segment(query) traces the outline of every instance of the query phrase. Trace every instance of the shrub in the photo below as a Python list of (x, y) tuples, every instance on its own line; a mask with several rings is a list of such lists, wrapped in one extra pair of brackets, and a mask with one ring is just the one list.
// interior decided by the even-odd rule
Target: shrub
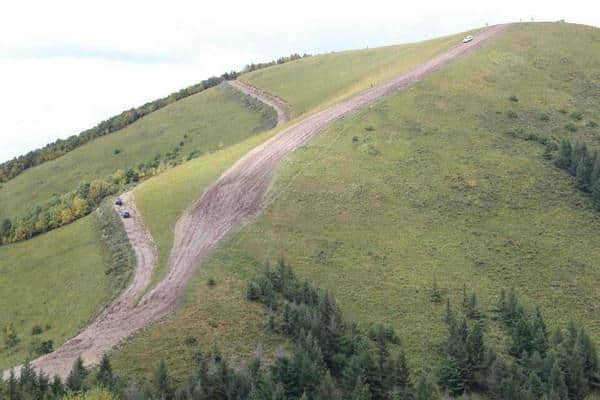
[(563, 114), (567, 114), (567, 110), (563, 108), (559, 109), (558, 111)]
[(570, 132), (576, 132), (578, 130), (576, 126), (574, 124), (570, 123), (569, 123), (565, 125), (565, 129), (566, 129)]
[(548, 114), (543, 114), (542, 116), (541, 114), (540, 120), (546, 122), (550, 120), (550, 118)]
[(509, 98), (510, 101), (514, 102), (518, 102), (519, 100), (515, 95), (511, 95)]
[(42, 329), (41, 326), (37, 325), (36, 325), (32, 328), (31, 335), (38, 335), (42, 333)]
[(575, 120), (579, 121), (583, 119), (583, 114), (580, 112), (572, 112), (570, 115), (571, 118)]
[(371, 125), (369, 125), (364, 128), (366, 132), (367, 131), (373, 131), (376, 129)]
[(216, 285), (216, 281), (215, 278), (211, 277), (207, 280), (207, 285), (212, 287)]
[(511, 110), (506, 113), (507, 117), (511, 119), (515, 119), (519, 117), (518, 116), (517, 113)]
[(598, 127), (598, 123), (594, 122), (596, 121), (591, 120), (587, 122), (586, 126), (589, 128), (594, 128)]
[(113, 155), (117, 155), (121, 153), (121, 150), (117, 148), (116, 149), (115, 148), (113, 152), (115, 154)]
[(187, 335), (184, 340), (184, 343), (185, 345), (190, 347), (195, 346), (198, 344), (198, 340), (195, 336), (191, 335)]

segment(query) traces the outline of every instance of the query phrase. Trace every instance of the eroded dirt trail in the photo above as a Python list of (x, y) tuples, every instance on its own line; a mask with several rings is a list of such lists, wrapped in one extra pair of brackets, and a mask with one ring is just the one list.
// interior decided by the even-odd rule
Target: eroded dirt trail
[[(161, 319), (175, 309), (183, 297), (184, 290), (199, 263), (215, 245), (233, 229), (242, 225), (244, 221), (257, 215), (262, 207), (264, 197), (281, 160), (297, 147), (301, 146), (334, 121), (383, 97), (421, 79), (428, 74), (442, 67), (451, 61), (476, 49), (484, 42), (505, 30), (509, 25), (496, 25), (478, 34), (471, 43), (452, 48), (404, 75), (361, 93), (311, 116), (284, 130), (274, 137), (251, 151), (225, 172), (177, 222), (175, 230), (175, 239), (169, 262), (169, 271), (163, 280), (152, 290), (146, 294), (136, 306), (134, 302), (137, 296), (148, 283), (151, 270), (156, 261), (156, 250), (136, 210), (130, 222), (125, 221), (127, 231), (138, 256), (138, 266), (135, 279), (131, 286), (100, 315), (98, 319), (73, 339), (69, 340), (55, 352), (35, 360), (33, 365), (48, 374), (66, 376), (76, 357), (81, 354), (86, 364), (95, 363), (101, 355), (135, 332), (151, 322)], [(233, 82), (233, 86), (273, 106), (272, 101), (246, 85)]]
[(291, 106), (282, 99), (268, 93), (260, 89), (243, 82), (236, 80), (232, 81), (226, 81), (229, 85), (246, 94), (256, 98), (275, 109), (277, 116), (277, 126), (286, 123), (290, 119), (291, 113)]

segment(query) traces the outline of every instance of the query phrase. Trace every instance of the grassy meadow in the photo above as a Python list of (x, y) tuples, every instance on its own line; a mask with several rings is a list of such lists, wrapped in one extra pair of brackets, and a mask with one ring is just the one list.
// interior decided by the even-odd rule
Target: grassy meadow
[[(278, 338), (264, 336), (265, 311), (244, 300), (244, 284), (261, 266), (264, 259), (284, 256), (300, 275), (335, 293), (343, 309), (364, 327), (375, 320), (391, 323), (401, 335), (410, 361), (417, 371), (435, 363), (437, 356), (433, 350), (446, 334), (442, 319), (445, 306), (431, 303), (430, 294), (434, 273), (445, 297), (458, 304), (464, 286), (477, 292), (484, 310), (493, 309), (500, 288), (515, 287), (526, 302), (541, 304), (551, 327), (573, 318), (585, 324), (600, 345), (599, 281), (600, 217), (585, 194), (577, 190), (572, 178), (542, 157), (543, 146), (514, 136), (513, 131), (576, 138), (596, 147), (600, 130), (588, 121), (600, 121), (597, 84), (600, 73), (600, 56), (594, 50), (600, 41), (599, 29), (556, 23), (516, 25), (476, 53), (455, 62), (412, 87), (332, 125), (308, 145), (295, 152), (282, 167), (269, 194), (271, 202), (264, 214), (235, 234), (206, 261), (191, 284), (182, 309), (164, 323), (151, 326), (114, 353), (115, 366), (125, 373), (147, 374), (163, 358), (180, 378), (188, 369), (193, 351), (183, 335), (195, 336), (204, 348), (217, 342), (228, 356), (248, 355), (258, 343), (277, 344)], [(490, 322), (486, 334), (499, 350), (503, 347), (495, 324)], [(215, 278), (216, 286), (206, 285), (209, 277)], [(574, 133), (565, 126), (577, 125)]]
[(297, 116), (326, 107), (354, 94), (402, 74), (429, 60), (438, 54), (460, 43), (463, 37), (477, 31), (472, 31), (421, 42), (367, 49), (336, 52), (306, 58), (241, 75), (239, 79), (269, 92), (287, 101), (292, 107), (293, 116)]
[(276, 122), (275, 112), (247, 96), (239, 94), (226, 85), (221, 85), (181, 100), (150, 114), (118, 132), (97, 139), (57, 159), (28, 170), (0, 186), (0, 218), (19, 216), (40, 203), (47, 201), (52, 194), (74, 190), (81, 181), (104, 177), (120, 168), (135, 167), (141, 163), (152, 161), (156, 154), (164, 154), (176, 148), (180, 148), (180, 154), (185, 157), (193, 152), (200, 154), (209, 153), (236, 143), (274, 126)]
[[(109, 202), (100, 208), (101, 216), (97, 211), (71, 224), (25, 242), (0, 247), (0, 292), (3, 300), (0, 309), (0, 326), (3, 330), (0, 346), (0, 370), (19, 364), (28, 356), (37, 357), (31, 351), (31, 343), (52, 340), (55, 348), (74, 335), (111, 299), (119, 293), (127, 282), (134, 266), (135, 258), (125, 237), (125, 232), (117, 214), (107, 214), (106, 208), (112, 208)], [(11, 324), (20, 341), (15, 347), (5, 348), (5, 330)], [(32, 335), (33, 326), (40, 326), (42, 334)], [(102, 238), (103, 233), (111, 233), (112, 238)]]

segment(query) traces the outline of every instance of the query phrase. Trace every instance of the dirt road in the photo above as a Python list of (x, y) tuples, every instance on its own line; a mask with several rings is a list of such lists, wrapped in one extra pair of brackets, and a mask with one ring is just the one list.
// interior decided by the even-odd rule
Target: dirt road
[(260, 100), (264, 103), (274, 108), (277, 114), (277, 126), (281, 125), (289, 120), (291, 115), (291, 107), (287, 102), (260, 89), (240, 81), (237, 80), (233, 81), (227, 81), (228, 84), (240, 91), (246, 94), (254, 97)]
[[(138, 264), (135, 282), (89, 326), (54, 352), (34, 361), (33, 365), (50, 375), (66, 376), (76, 357), (81, 354), (86, 364), (96, 363), (101, 355), (149, 323), (160, 319), (174, 311), (181, 300), (186, 286), (200, 262), (218, 242), (234, 229), (259, 213), (263, 205), (263, 199), (272, 180), (274, 172), (282, 159), (295, 149), (308, 141), (320, 131), (342, 116), (359, 109), (421, 79), (428, 74), (446, 65), (452, 60), (467, 54), (477, 48), (484, 42), (505, 30), (508, 25), (500, 25), (491, 27), (477, 35), (471, 43), (457, 45), (404, 75), (361, 93), (311, 116), (284, 130), (274, 137), (251, 151), (225, 172), (179, 220), (176, 225), (174, 246), (169, 259), (169, 270), (165, 278), (135, 306), (134, 300), (148, 282), (150, 273), (156, 261), (156, 250), (135, 208), (130, 206), (133, 218), (125, 222), (127, 231), (138, 256)], [(268, 99), (244, 85), (233, 83), (235, 87), (268, 103)]]

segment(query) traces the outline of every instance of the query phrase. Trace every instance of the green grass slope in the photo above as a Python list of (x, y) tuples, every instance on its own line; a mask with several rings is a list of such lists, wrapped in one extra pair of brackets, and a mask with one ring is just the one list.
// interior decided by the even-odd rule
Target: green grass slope
[[(275, 113), (261, 104), (237, 93), (227, 86), (219, 86), (181, 100), (146, 116), (120, 131), (97, 139), (59, 158), (26, 171), (14, 179), (4, 183), (0, 189), (0, 218), (19, 216), (40, 202), (46, 202), (53, 193), (61, 193), (75, 189), (79, 182), (96, 178), (102, 178), (119, 168), (134, 167), (141, 163), (151, 161), (157, 153), (165, 153), (180, 146), (183, 157), (194, 151), (201, 153), (210, 152), (233, 144), (275, 125), (276, 121)], [(120, 153), (115, 155), (115, 149), (120, 149)]]
[[(600, 131), (587, 123), (600, 120), (597, 85), (600, 74), (600, 55), (594, 50), (600, 42), (600, 30), (582, 26), (550, 23), (517, 25), (470, 56), (457, 61), (407, 90), (337, 123), (291, 157), (281, 169), (270, 195), (273, 201), (263, 215), (236, 234), (214, 252), (190, 287), (184, 307), (166, 323), (148, 328), (115, 354), (116, 364), (121, 371), (146, 373), (163, 358), (181, 373), (192, 352), (184, 337), (167, 333), (198, 336), (201, 345), (219, 343), (227, 355), (247, 355), (256, 343), (267, 341), (261, 326), (265, 321), (264, 311), (245, 301), (242, 288), (267, 257), (286, 256), (297, 273), (334, 292), (344, 309), (364, 325), (375, 320), (389, 322), (399, 331), (412, 364), (418, 368), (431, 364), (437, 356), (432, 350), (445, 334), (442, 318), (444, 306), (430, 303), (430, 290), (434, 272), (444, 294), (457, 304), (464, 284), (478, 293), (485, 310), (492, 308), (500, 288), (516, 287), (523, 297), (542, 306), (551, 325), (573, 318), (582, 321), (600, 344), (599, 258), (600, 215), (593, 209), (589, 198), (576, 189), (572, 178), (542, 157), (542, 145), (515, 137), (514, 132), (576, 137), (596, 146)], [(215, 287), (206, 287), (208, 277), (215, 277)], [(575, 124), (577, 132), (567, 131), (566, 124)], [(581, 121), (570, 117), (573, 112), (582, 114)], [(487, 334), (493, 338), (498, 336), (492, 327)]]
[[(125, 238), (125, 232), (116, 214), (107, 214), (111, 208), (109, 204), (101, 207), (101, 216), (96, 212), (69, 225), (25, 242), (0, 247), (0, 291), (1, 295), (0, 322), (3, 332), (0, 348), (0, 370), (17, 365), (23, 361), (30, 353), (32, 342), (52, 340), (55, 348), (74, 335), (111, 299), (120, 291), (127, 282), (134, 265), (135, 258)], [(11, 324), (20, 341), (16, 347), (6, 348), (4, 330)], [(32, 328), (37, 325), (44, 331), (39, 335), (32, 335)], [(102, 233), (110, 234), (110, 240), (103, 239)]]
[(242, 75), (239, 79), (284, 99), (292, 106), (293, 116), (298, 116), (310, 111), (330, 105), (358, 92), (383, 82), (410, 70), (446, 50), (460, 43), (463, 37), (472, 32), (468, 32), (421, 42), (376, 48), (331, 53), (307, 58)]

